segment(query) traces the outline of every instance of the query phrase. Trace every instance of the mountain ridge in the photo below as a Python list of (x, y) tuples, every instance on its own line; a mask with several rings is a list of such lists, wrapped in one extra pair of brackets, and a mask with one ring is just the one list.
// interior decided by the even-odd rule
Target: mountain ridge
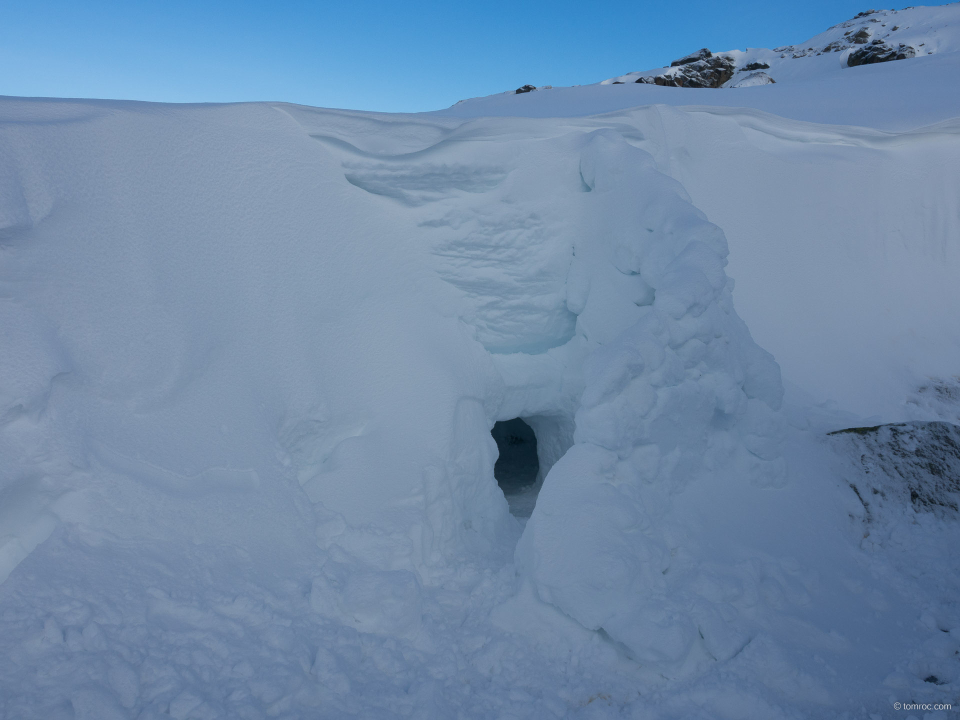
[[(804, 42), (772, 48), (751, 48), (712, 53), (713, 57), (729, 58), (732, 74), (717, 87), (734, 87), (746, 71), (764, 70), (775, 82), (788, 81), (832, 70), (849, 68), (861, 64), (869, 64), (858, 57), (864, 48), (882, 46), (890, 49), (909, 48), (910, 52), (899, 58), (895, 52), (888, 60), (960, 50), (960, 2), (941, 6), (912, 7), (901, 10), (867, 10), (816, 35)], [(675, 61), (667, 68), (631, 72), (604, 80), (601, 84), (636, 82), (653, 82), (649, 78), (682, 76), (684, 68), (692, 64), (690, 55)], [(812, 58), (824, 58), (820, 61), (808, 62)]]

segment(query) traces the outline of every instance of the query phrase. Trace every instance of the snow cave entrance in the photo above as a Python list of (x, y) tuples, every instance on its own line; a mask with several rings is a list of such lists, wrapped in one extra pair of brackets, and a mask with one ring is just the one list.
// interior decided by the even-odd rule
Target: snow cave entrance
[(494, 468), (494, 475), (508, 503), (511, 513), (518, 518), (529, 518), (533, 511), (542, 482), (536, 432), (523, 419), (516, 418), (511, 420), (496, 422), (490, 433), (498, 446), (499, 455)]

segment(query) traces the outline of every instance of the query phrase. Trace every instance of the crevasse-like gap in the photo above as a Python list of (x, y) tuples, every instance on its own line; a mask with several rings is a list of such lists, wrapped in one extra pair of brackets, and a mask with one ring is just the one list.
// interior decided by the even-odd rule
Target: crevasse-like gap
[(491, 433), (498, 447), (499, 455), (494, 468), (494, 475), (509, 504), (510, 512), (519, 518), (529, 518), (534, 508), (540, 485), (538, 482), (540, 466), (537, 449), (537, 438), (532, 428), (520, 418), (495, 423)]

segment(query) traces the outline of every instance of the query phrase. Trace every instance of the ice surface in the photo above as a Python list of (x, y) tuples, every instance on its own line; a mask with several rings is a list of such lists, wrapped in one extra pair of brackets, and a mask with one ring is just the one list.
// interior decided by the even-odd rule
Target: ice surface
[[(730, 91), (604, 85), (473, 100), (444, 113), (396, 116), (271, 104), (174, 106), (98, 101), (0, 99), (0, 717), (88, 718), (345, 717), (618, 717), (703, 718), (888, 717), (894, 701), (952, 702), (958, 681), (957, 522), (949, 513), (924, 513), (893, 491), (870, 528), (855, 488), (888, 487), (895, 475), (866, 483), (861, 452), (824, 435), (844, 426), (960, 418), (955, 359), (960, 348), (956, 99), (937, 87), (956, 74), (956, 52)], [(495, 478), (494, 423), (522, 417), (537, 436), (538, 497), (526, 526), (513, 516)]]

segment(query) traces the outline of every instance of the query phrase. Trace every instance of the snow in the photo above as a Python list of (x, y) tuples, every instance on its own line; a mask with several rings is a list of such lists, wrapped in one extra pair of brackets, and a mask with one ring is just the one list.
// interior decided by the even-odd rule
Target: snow
[(958, 51), (875, 65), (843, 68), (790, 82), (781, 79), (768, 70), (777, 84), (754, 88), (740, 88), (736, 91), (663, 87), (643, 84), (605, 85), (599, 84), (568, 88), (557, 87), (521, 95), (501, 94), (463, 101), (437, 114), (466, 118), (486, 116), (518, 116), (542, 118), (577, 117), (614, 112), (649, 105), (752, 108), (786, 118), (821, 124), (851, 125), (889, 131), (903, 131), (934, 124), (960, 115), (960, 101), (956, 93), (948, 92), (954, 80)]
[[(914, 48), (918, 56), (960, 52), (960, 2), (931, 7), (912, 7), (899, 10), (866, 11), (847, 21), (838, 24), (806, 41), (773, 49), (755, 48), (714, 52), (714, 55), (732, 57), (739, 71), (724, 87), (737, 87), (738, 79), (750, 71), (744, 68), (751, 64), (767, 65), (769, 69), (763, 68), (778, 83), (795, 83), (807, 80), (820, 80), (848, 72), (847, 57), (854, 51), (871, 42), (878, 40), (893, 47), (903, 45)], [(665, 73), (672, 74), (679, 68), (658, 68), (645, 71), (632, 72), (602, 81), (602, 85), (616, 82), (633, 83), (640, 77)], [(854, 38), (859, 33), (866, 35), (859, 42)]]
[[(663, 87), (635, 82), (640, 77), (676, 72), (677, 68), (665, 67), (627, 73), (592, 85), (571, 88), (551, 87), (518, 96), (511, 92), (463, 101), (440, 113), (459, 117), (502, 116), (546, 117), (572, 117), (614, 112), (643, 105), (654, 105), (753, 108), (781, 117), (823, 124), (853, 125), (895, 131), (914, 129), (960, 116), (960, 99), (952, 89), (960, 50), (960, 2), (939, 6), (883, 10), (839, 24), (805, 42), (777, 49), (753, 48), (712, 53), (733, 58), (739, 71), (721, 90), (730, 89), (751, 73), (745, 67), (755, 63), (770, 66), (762, 70), (775, 81), (774, 85), (738, 89), (736, 94), (705, 89)], [(846, 61), (851, 50), (862, 47), (845, 36), (866, 27), (873, 39), (910, 45), (918, 51), (915, 59), (848, 68)], [(846, 48), (840, 52), (821, 52), (825, 46), (842, 41)]]
[[(0, 718), (424, 717), (893, 718), (893, 703), (951, 703), (960, 679), (956, 512), (917, 506), (897, 480), (908, 467), (942, 495), (939, 476), (922, 460), (885, 461), (954, 436), (960, 414), (958, 276), (960, 109), (951, 88), (960, 57), (951, 29), (956, 5), (868, 15), (817, 36), (825, 44), (876, 19), (937, 53), (882, 65), (830, 69), (842, 53), (770, 62), (775, 85), (709, 90), (609, 84), (478, 98), (436, 113), (388, 115), (271, 104), (178, 106), (104, 101), (0, 98)], [(495, 480), (494, 423), (522, 417), (537, 436), (537, 480), (511, 507)], [(907, 421), (909, 443), (894, 446), (894, 429), (864, 440), (832, 430)]]
[(734, 88), (754, 87), (773, 84), (775, 82), (767, 73), (760, 71), (745, 74), (740, 79), (735, 79), (729, 87)]

